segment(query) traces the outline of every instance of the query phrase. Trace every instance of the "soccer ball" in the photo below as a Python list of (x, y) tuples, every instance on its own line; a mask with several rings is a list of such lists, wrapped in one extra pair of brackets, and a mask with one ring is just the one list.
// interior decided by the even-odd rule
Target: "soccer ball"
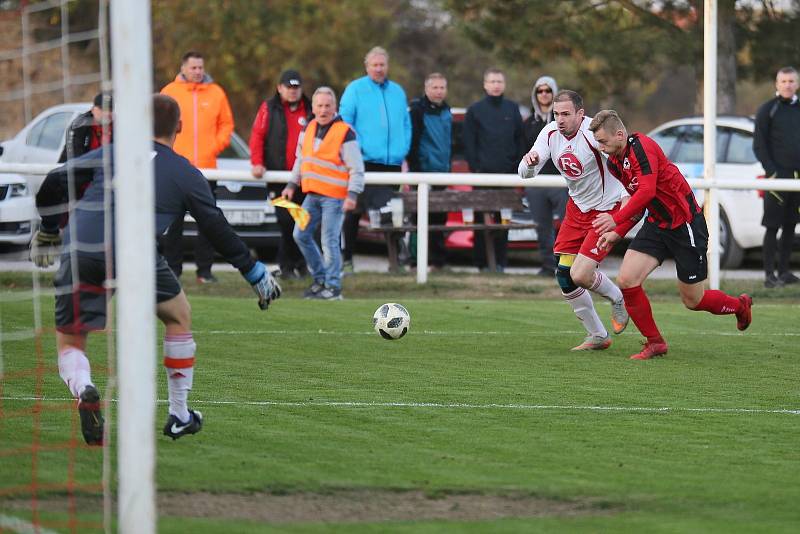
[(376, 332), (381, 335), (384, 339), (391, 340), (401, 339), (407, 333), (410, 326), (410, 314), (404, 306), (396, 303), (387, 303), (380, 306), (373, 315), (373, 326)]

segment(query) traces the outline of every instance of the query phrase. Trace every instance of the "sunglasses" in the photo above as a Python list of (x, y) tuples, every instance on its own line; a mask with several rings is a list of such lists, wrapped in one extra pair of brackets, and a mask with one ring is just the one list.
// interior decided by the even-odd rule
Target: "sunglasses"
[(538, 94), (552, 93), (552, 90), (548, 88), (544, 88), (542, 89), (537, 89), (536, 92)]

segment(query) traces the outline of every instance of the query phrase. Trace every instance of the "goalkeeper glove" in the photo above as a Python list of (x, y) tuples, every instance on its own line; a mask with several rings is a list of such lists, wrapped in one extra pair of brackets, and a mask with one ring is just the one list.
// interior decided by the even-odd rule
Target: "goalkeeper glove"
[(280, 297), (281, 293), (281, 287), (271, 274), (267, 270), (263, 263), (257, 261), (254, 266), (245, 276), (246, 280), (250, 283), (258, 298), (259, 309), (264, 310), (268, 309), (270, 303)]
[(39, 229), (35, 234), (31, 242), (30, 258), (36, 266), (43, 268), (51, 266), (54, 264), (59, 253), (59, 249), (61, 244), (61, 237), (58, 231), (54, 233)]

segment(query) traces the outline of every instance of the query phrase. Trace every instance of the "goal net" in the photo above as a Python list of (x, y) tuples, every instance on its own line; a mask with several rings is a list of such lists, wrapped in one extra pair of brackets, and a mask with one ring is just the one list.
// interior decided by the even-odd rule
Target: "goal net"
[[(151, 153), (151, 75), (149, 2), (130, 0), (65, 0), (31, 1), (0, 1), (0, 136), (5, 139), (0, 164), (0, 464), (0, 532), (59, 532), (110, 531), (116, 520), (122, 532), (150, 532), (154, 530), (155, 335), (153, 277), (154, 247), (153, 218), (142, 215), (153, 212)], [(91, 109), (95, 94), (114, 91), (114, 142), (127, 148), (114, 154), (117, 171), (111, 183), (110, 156), (104, 160), (105, 192), (114, 189), (116, 225), (112, 225), (109, 193), (103, 202), (85, 208), (105, 211), (104, 239), (99, 251), (110, 260), (112, 236), (116, 230), (117, 272), (107, 267), (107, 282), (91, 289), (80, 283), (76, 251), (92, 246), (79, 241), (72, 226), (60, 263), (71, 265), (68, 283), (53, 289), (59, 263), (43, 271), (29, 263), (27, 243), (39, 226), (33, 199), (48, 169), (57, 166), (71, 122)], [(59, 376), (54, 317), (55, 294), (94, 290), (106, 298), (106, 328), (91, 335), (85, 351), (91, 363), (92, 378), (101, 394), (105, 432), (102, 446), (88, 446), (83, 439), (76, 401)], [(74, 208), (81, 195), (69, 173), (67, 211)], [(103, 123), (104, 140), (111, 126)]]

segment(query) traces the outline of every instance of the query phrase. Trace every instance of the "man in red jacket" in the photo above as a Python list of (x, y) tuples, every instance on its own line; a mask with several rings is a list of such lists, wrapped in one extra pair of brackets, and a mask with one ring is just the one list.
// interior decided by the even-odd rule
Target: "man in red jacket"
[(647, 218), (626, 252), (617, 279), (623, 294), (627, 311), (641, 333), (647, 338), (643, 350), (630, 359), (643, 360), (666, 354), (668, 347), (655, 323), (649, 301), (642, 287), (643, 280), (668, 257), (674, 257), (677, 266), (678, 286), (684, 305), (691, 310), (708, 312), (717, 315), (736, 314), (738, 330), (744, 330), (750, 326), (752, 298), (746, 294), (734, 297), (717, 290), (707, 290), (702, 283), (707, 278), (707, 263), (706, 259), (708, 232), (705, 219), (690, 187), (676, 166), (670, 162), (655, 141), (643, 134), (636, 132), (629, 134), (617, 113), (612, 110), (603, 110), (596, 115), (589, 127), (603, 152), (609, 156), (608, 169), (626, 188), (631, 195), (629, 202), (613, 215), (609, 213), (600, 214), (593, 222), (593, 226), (600, 236), (598, 248), (606, 249), (621, 239), (647, 209)]
[[(275, 95), (261, 103), (251, 130), (250, 144), (252, 175), (257, 178), (262, 178), (266, 170), (289, 170), (293, 168), (299, 134), (308, 123), (312, 114), (310, 101), (302, 92), (302, 77), (296, 70), (286, 70), (281, 74)], [(281, 277), (285, 279), (302, 278), (307, 272), (304, 258), (293, 238), (294, 221), (285, 208), (276, 207), (276, 214), (281, 233), (278, 255)], [(268, 184), (269, 197), (274, 198), (281, 195), (284, 183)], [(302, 204), (305, 195), (299, 190), (295, 196), (295, 202)]]

